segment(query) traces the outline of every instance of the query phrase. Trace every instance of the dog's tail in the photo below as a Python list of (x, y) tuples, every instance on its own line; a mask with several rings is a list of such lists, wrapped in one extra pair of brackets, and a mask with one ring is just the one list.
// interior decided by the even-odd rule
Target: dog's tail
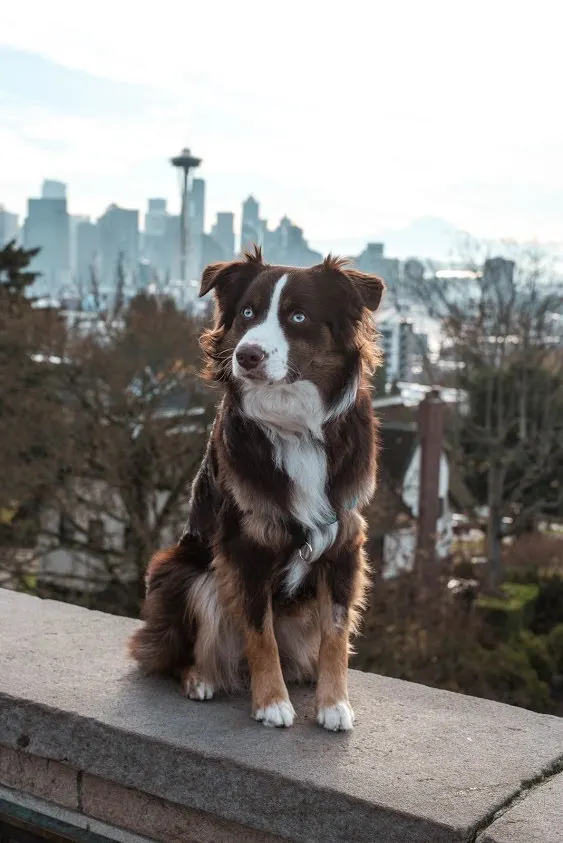
[(142, 625), (133, 635), (128, 644), (129, 653), (147, 673), (176, 674), (182, 669), (191, 666), (196, 633), (193, 622), (188, 615), (187, 604), (189, 590), (197, 573), (191, 562), (189, 545), (179, 544), (166, 550), (157, 552), (151, 560), (147, 570), (147, 596), (141, 612)]

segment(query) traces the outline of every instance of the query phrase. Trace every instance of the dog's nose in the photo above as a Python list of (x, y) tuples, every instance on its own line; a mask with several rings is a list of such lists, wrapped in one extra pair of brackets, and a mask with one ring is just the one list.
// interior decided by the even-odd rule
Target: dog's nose
[(236, 352), (236, 359), (239, 365), (244, 369), (248, 371), (256, 368), (264, 359), (266, 355), (263, 349), (259, 345), (253, 344), (244, 344)]

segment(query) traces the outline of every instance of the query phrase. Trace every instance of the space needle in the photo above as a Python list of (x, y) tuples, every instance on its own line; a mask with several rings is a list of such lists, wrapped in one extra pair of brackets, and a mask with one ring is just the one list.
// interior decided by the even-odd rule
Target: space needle
[(178, 170), (180, 186), (181, 204), (180, 227), (180, 278), (184, 285), (187, 284), (188, 261), (187, 263), (190, 246), (189, 213), (189, 198), (190, 190), (189, 183), (190, 171), (198, 167), (201, 163), (201, 159), (193, 156), (189, 148), (183, 148), (179, 155), (170, 159), (171, 164)]

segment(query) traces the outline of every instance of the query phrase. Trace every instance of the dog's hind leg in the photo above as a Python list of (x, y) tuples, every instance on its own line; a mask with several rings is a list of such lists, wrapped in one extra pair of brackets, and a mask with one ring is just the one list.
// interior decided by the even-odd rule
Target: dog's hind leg
[(241, 680), (240, 666), (243, 654), (243, 642), (240, 630), (219, 599), (215, 569), (211, 568), (198, 576), (192, 583), (188, 597), (188, 615), (196, 630), (196, 634), (193, 649), (193, 665), (183, 673), (182, 682), (185, 692), (190, 698), (200, 700), (210, 699), (217, 690), (235, 690), (240, 686)]
[(179, 674), (194, 664), (194, 647), (196, 639), (196, 627), (187, 610), (190, 589), (199, 572), (196, 566), (198, 561), (188, 546), (180, 544), (167, 550), (156, 553), (149, 564), (146, 577), (147, 595), (141, 613), (143, 624), (133, 635), (129, 643), (129, 652), (147, 673)]

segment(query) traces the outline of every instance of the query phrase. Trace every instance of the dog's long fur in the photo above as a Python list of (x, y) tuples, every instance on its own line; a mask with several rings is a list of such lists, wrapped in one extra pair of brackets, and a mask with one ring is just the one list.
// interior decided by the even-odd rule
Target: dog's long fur
[[(379, 361), (372, 311), (377, 310), (383, 290), (382, 280), (348, 268), (344, 261), (330, 257), (311, 269), (268, 266), (257, 249), (240, 260), (208, 267), (203, 274), (201, 295), (215, 290), (216, 324), (202, 336), (207, 378), (223, 386), (224, 392), (201, 467), (193, 483), (189, 517), (179, 544), (154, 556), (147, 570), (147, 595), (142, 614), (144, 625), (132, 636), (131, 654), (147, 671), (178, 674), (189, 697), (207, 699), (216, 691), (236, 689), (250, 672), (254, 716), (269, 725), (291, 725), (293, 712), (284, 680), (317, 679), (317, 714), (320, 724), (333, 730), (352, 728), (353, 713), (349, 705), (346, 680), (350, 636), (356, 631), (368, 578), (363, 550), (365, 525), (360, 513), (374, 491), (376, 468), (376, 432), (367, 379)], [(249, 351), (264, 359), (252, 371), (244, 368)]]

